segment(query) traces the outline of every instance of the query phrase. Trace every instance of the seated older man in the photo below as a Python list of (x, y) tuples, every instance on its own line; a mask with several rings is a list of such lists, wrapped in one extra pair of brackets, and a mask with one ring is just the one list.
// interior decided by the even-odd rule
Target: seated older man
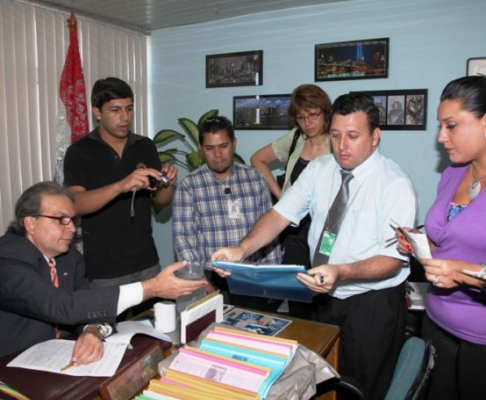
[(102, 339), (112, 330), (105, 322), (114, 322), (117, 315), (129, 308), (153, 297), (174, 298), (188, 294), (208, 283), (204, 280), (190, 281), (178, 279), (173, 273), (187, 263), (181, 262), (168, 266), (154, 278), (126, 285), (91, 289), (85, 275), (85, 266), (82, 256), (70, 246), (75, 232), (73, 193), (53, 182), (41, 182), (27, 189), (18, 200), (15, 210), (15, 219), (10, 225), (5, 235), (0, 238), (0, 338), (0, 356), (24, 349), (40, 342), (59, 337), (66, 331), (81, 332), (76, 342), (71, 361), (75, 366), (95, 361), (101, 358), (103, 351)]

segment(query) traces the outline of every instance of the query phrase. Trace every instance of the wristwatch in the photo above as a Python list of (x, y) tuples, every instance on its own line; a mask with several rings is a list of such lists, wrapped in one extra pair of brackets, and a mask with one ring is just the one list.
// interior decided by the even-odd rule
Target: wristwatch
[(103, 339), (107, 337), (112, 334), (113, 330), (112, 326), (108, 324), (89, 324), (84, 327), (83, 331), (87, 329), (89, 327), (93, 327), (97, 329), (101, 335)]

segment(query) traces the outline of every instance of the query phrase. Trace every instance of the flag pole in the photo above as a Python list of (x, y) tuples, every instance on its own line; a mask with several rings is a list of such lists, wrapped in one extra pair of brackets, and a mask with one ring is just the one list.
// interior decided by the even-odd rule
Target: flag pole
[(72, 13), (71, 11), (70, 17), (67, 21), (69, 25), (70, 32), (70, 36), (72, 33), (72, 29), (75, 28), (76, 28), (77, 21), (75, 16), (73, 11)]

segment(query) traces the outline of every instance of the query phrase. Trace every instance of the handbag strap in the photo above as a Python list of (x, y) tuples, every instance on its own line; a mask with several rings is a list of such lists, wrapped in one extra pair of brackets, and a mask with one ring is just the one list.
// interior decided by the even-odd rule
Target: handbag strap
[(301, 133), (300, 129), (298, 127), (294, 133), (290, 148), (289, 147), (288, 159), (290, 159), (290, 157), (293, 153), (296, 147), (296, 144)]

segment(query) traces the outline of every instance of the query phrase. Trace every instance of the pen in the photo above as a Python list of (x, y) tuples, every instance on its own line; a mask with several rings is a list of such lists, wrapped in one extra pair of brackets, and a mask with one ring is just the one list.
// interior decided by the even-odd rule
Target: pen
[(64, 366), (60, 368), (60, 371), (64, 371), (68, 369), (69, 368), (70, 368), (74, 365), (73, 362), (70, 362)]

